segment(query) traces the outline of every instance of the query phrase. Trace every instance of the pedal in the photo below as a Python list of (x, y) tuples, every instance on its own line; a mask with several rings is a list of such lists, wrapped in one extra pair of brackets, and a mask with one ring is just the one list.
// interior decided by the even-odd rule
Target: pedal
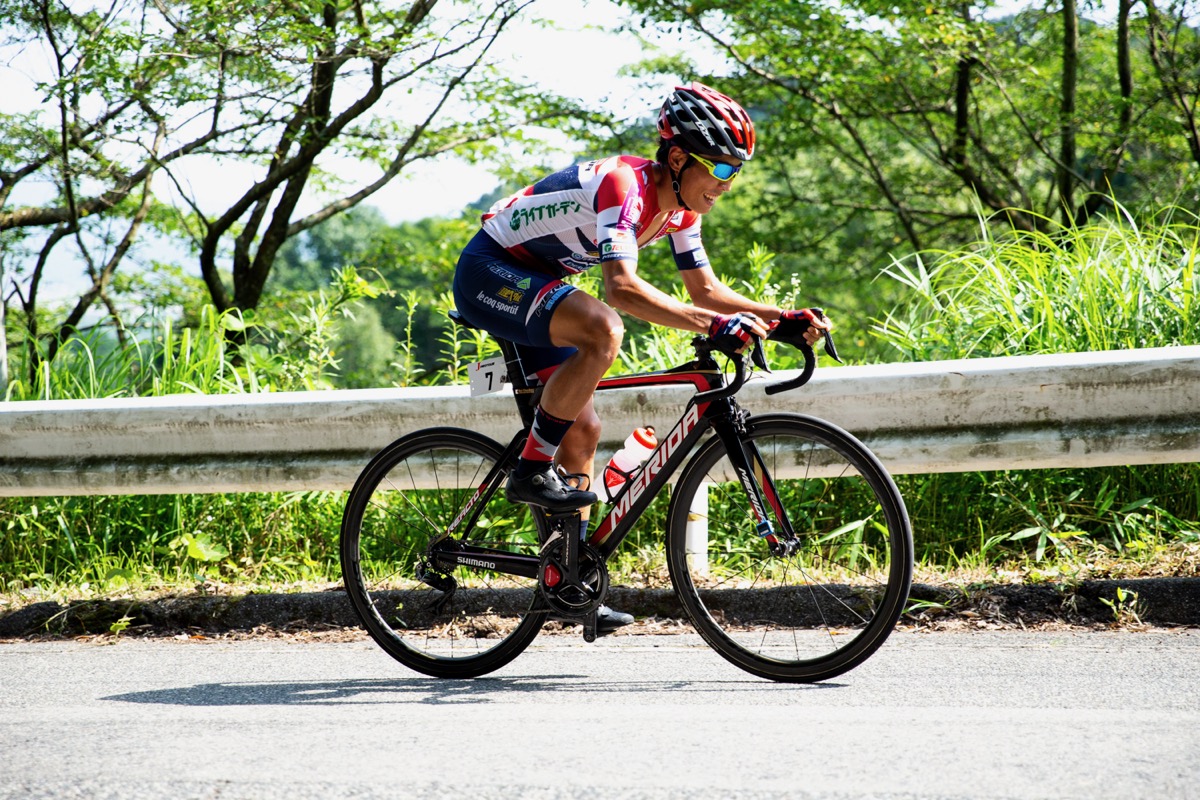
[(583, 635), (585, 642), (592, 643), (597, 639), (597, 611), (592, 609), (583, 619)]

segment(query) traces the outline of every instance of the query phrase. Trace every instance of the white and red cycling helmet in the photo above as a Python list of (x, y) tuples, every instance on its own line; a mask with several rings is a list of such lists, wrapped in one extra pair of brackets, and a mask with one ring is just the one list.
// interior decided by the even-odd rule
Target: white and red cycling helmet
[(658, 127), (661, 138), (689, 152), (704, 156), (729, 156), (746, 162), (752, 158), (755, 144), (754, 126), (747, 112), (736, 101), (694, 80), (689, 87), (678, 86), (665, 100), (660, 112)]

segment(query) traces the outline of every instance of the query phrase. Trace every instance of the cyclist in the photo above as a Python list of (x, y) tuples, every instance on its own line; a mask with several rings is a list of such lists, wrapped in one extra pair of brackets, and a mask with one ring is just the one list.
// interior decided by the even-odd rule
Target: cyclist
[[(787, 315), (808, 317), (812, 325), (806, 336), (813, 345), (829, 324), (806, 311), (791, 311), (747, 298), (717, 279), (701, 244), (701, 217), (711, 210), (755, 151), (755, 130), (748, 113), (731, 98), (700, 83), (676, 87), (662, 104), (658, 122), (660, 142), (655, 160), (623, 155), (590, 161), (558, 171), (493, 205), (458, 261), (453, 288), (457, 310), (472, 324), (516, 343), (524, 365), (544, 386), (529, 438), (506, 488), (509, 499), (560, 512), (580, 509), (582, 535), (586, 535), (590, 507), (598, 498), (589, 488), (601, 427), (592, 403), (595, 387), (617, 357), (624, 333), (618, 310), (652, 323), (709, 334), (719, 346), (737, 349), (768, 333), (769, 325)], [(679, 302), (637, 275), (638, 249), (666, 237), (692, 304)], [(606, 303), (564, 282), (562, 278), (600, 264)], [(601, 608), (597, 633), (606, 633), (634, 620), (630, 615)]]

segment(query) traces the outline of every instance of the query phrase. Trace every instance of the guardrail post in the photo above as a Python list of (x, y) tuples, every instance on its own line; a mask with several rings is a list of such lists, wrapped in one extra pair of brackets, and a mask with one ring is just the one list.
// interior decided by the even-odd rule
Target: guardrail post
[(707, 556), (709, 511), (709, 491), (712, 484), (706, 481), (700, 487), (692, 499), (685, 528), (685, 552), (693, 575), (708, 576), (708, 560)]

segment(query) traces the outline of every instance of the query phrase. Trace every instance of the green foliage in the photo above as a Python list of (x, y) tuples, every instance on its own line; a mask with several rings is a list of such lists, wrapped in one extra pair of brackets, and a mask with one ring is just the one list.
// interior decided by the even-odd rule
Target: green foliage
[[(467, 160), (502, 159), (509, 169), (516, 141), (535, 150), (548, 129), (575, 130), (595, 123), (579, 104), (516, 81), (491, 65), (486, 54), (532, 3), (503, 0), (444, 0), (438, 3), (358, 2), (290, 5), (284, 14), (275, 5), (237, 0), (222, 5), (208, 0), (100, 6), (7, 0), (0, 18), (0, 62), (12, 61), (43, 111), (0, 111), (0, 256), (7, 268), (0, 294), (19, 297), (28, 322), (30, 359), (73, 335), (87, 309), (107, 304), (119, 265), (155, 247), (146, 231), (185, 245), (196, 259), (209, 301), (217, 310), (257, 310), (281, 245), (369, 198), (415, 163), (450, 155)], [(50, 261), (79, 262), (91, 281), (73, 315), (45, 314), (38, 290)], [(404, 242), (393, 237), (359, 260), (325, 265), (322, 271), (354, 265), (367, 273), (378, 259), (390, 275)], [(352, 366), (356, 385), (381, 380), (388, 359), (374, 356)], [(368, 320), (360, 335), (386, 348), (380, 326), (393, 331), (394, 308), (380, 304), (378, 325)], [(222, 176), (219, 194), (199, 199), (187, 178), (200, 170)], [(395, 289), (422, 277), (411, 269), (395, 275)], [(293, 287), (311, 291), (326, 284), (309, 280)]]
[(994, 237), (982, 226), (985, 237), (975, 246), (952, 252), (927, 252), (895, 260), (885, 273), (908, 290), (909, 301), (877, 323), (876, 332), (906, 360), (937, 360), (970, 357), (1140, 348), (1196, 343), (1200, 326), (1200, 276), (1196, 273), (1200, 252), (1200, 218), (1182, 209), (1169, 209), (1140, 224), (1124, 212), (1111, 215), (1098, 224), (1048, 233), (1016, 231)]
[[(411, 383), (437, 368), (442, 358), (440, 343), (449, 332), (444, 310), (439, 312), (438, 295), (450, 284), (459, 254), (476, 230), (477, 219), (428, 219), (389, 226), (376, 209), (362, 208), (342, 214), (294, 238), (280, 251), (279, 264), (269, 284), (268, 303), (278, 307), (287, 300), (274, 296), (278, 293), (325, 288), (333, 271), (351, 265), (389, 289), (364, 302), (360, 322), (343, 322), (338, 352), (356, 351), (360, 356), (345, 365), (339, 385), (349, 388)], [(404, 369), (398, 374), (391, 365), (399, 352)]]
[[(1100, 226), (1041, 235), (1021, 233), (985, 238), (963, 251), (921, 254), (894, 264), (888, 275), (913, 298), (877, 324), (876, 334), (894, 353), (911, 360), (1080, 349), (1097, 343), (1142, 346), (1193, 340), (1198, 229), (1194, 217), (1177, 210), (1140, 225), (1119, 216)], [(11, 588), (84, 586), (107, 592), (197, 580), (270, 582), (337, 580), (335, 535), (344, 497), (339, 493), (291, 493), (274, 495), (9, 499), (0, 501), (0, 585)], [(1194, 464), (1138, 467), (899, 476), (914, 525), (920, 559), (932, 567), (993, 567), (1017, 560), (1034, 564), (1030, 574), (1077, 574), (1099, 553), (1152, 562), (1177, 542), (1200, 542), (1200, 472)], [(338, 373), (334, 347), (353, 304), (383, 295), (383, 290), (346, 268), (335, 275), (330, 292), (296, 293), (272, 324), (269, 308), (250, 322), (236, 314), (201, 313), (199, 329), (163, 324), (154, 338), (134, 340), (124, 351), (111, 340), (85, 348), (86, 338), (63, 350), (37, 386), (14, 389), (22, 397), (61, 397), (190, 391), (258, 391), (330, 385)], [(493, 340), (475, 330), (446, 327), (441, 332), (436, 373), (419, 366), (412, 334), (419, 312), (443, 319), (451, 301), (445, 293), (427, 300), (414, 288), (397, 299), (408, 313), (392, 368), (396, 384), (463, 382), (467, 364), (496, 352)], [(656, 327), (628, 337), (614, 372), (646, 371), (675, 365), (688, 357), (689, 333)], [(746, 279), (727, 278), (743, 292), (793, 306), (804, 293), (793, 276), (778, 281), (772, 252), (758, 246), (749, 251), (739, 269)], [(618, 562), (621, 576), (662, 582), (659, 508), (641, 527)], [(584, 291), (601, 292), (599, 277), (587, 274), (573, 278)], [(777, 347), (772, 360), (779, 369), (797, 366)], [(846, 337), (852, 319), (830, 309)], [(228, 341), (236, 333), (246, 334), (242, 345)]]
[[(460, 56), (488, 42), (492, 31), (424, 14), (433, 4), (405, 4), (406, 22), (385, 4), (338, 5), (335, 29), (308, 6), (290, 15), (247, 0), (97, 8), (0, 0), (6, 47), (43, 46), (45, 9), (59, 40), (38, 88), (51, 115), (0, 112), (0, 171), (14, 180), (0, 187), (0, 257), (14, 282), (0, 289), (11, 309), (8, 400), (425, 384), (461, 381), (466, 364), (495, 351), (487, 336), (447, 325), (448, 287), (458, 253), (477, 227), (475, 216), (392, 225), (361, 204), (325, 220), (271, 217), (281, 194), (238, 195), (220, 220), (205, 218), (199, 203), (149, 204), (146, 225), (207, 254), (205, 283), (154, 259), (149, 273), (109, 276), (109, 321), (72, 339), (49, 361), (45, 331), (59, 332), (65, 313), (40, 307), (29, 290), (39, 276), (38, 255), (59, 223), (80, 227), (61, 247), (91, 245), (97, 270), (139, 210), (139, 194), (155, 171), (218, 155), (231, 176), (248, 166), (261, 179), (278, 154), (309, 197), (348, 198), (354, 190), (326, 157), (353, 158), (386, 171), (440, 153), (502, 161), (506, 186), (532, 179), (533, 120), (583, 134), (588, 153), (654, 153), (653, 118), (614, 131), (577, 104), (516, 83)], [(824, 305), (839, 325), (841, 350), (854, 361), (915, 360), (1150, 346), (1195, 342), (1198, 184), (1194, 70), (1200, 48), (1193, 5), (1137, 6), (1131, 22), (1131, 93), (1123, 96), (1115, 72), (1118, 29), (1082, 23), (1076, 112), (1064, 119), (1061, 11), (1031, 4), (1002, 21), (979, 16), (992, 4), (952, 9), (930, 3), (629, 0), (654, 23), (635, 32), (665, 46), (642, 65), (640, 75), (703, 79), (745, 102), (759, 126), (759, 154), (705, 222), (705, 247), (727, 282), (749, 295), (795, 306)], [(123, 587), (145, 582), (330, 576), (339, 496), (299, 494), (270, 496), (0, 500), (0, 572), (6, 584)], [(1016, 556), (1048, 568), (1105, 550), (1133, 558), (1196, 535), (1198, 483), (1195, 466), (904, 477), (902, 483), (927, 562), (994, 564)], [(341, 76), (380, 63), (386, 92), (407, 91), (404, 116), (363, 115), (335, 132), (310, 91), (322, 55), (336, 52)], [(690, 335), (626, 319), (628, 336), (615, 371), (655, 370), (685, 359)], [(640, 273), (682, 296), (668, 249), (656, 246), (640, 256)], [(264, 295), (232, 298), (247, 311), (219, 313), (202, 299), (217, 286), (249, 286), (269, 274)], [(7, 191), (22, 179), (53, 188), (41, 207), (12, 208)], [(418, 123), (445, 87), (473, 114)], [(255, 263), (269, 223), (287, 231), (273, 266)], [(724, 59), (709, 76), (699, 73), (698, 38)], [(633, 570), (653, 571), (643, 554), (658, 544), (651, 535), (634, 543)], [(413, 84), (404, 73), (435, 53), (434, 70)], [(1076, 192), (1068, 209), (1057, 178), (1067, 165)], [(1062, 132), (1075, 136), (1075, 161), (1061, 164)], [(598, 278), (584, 275), (578, 285), (598, 295)], [(1096, 224), (1062, 227), (1072, 215)], [(874, 336), (855, 328), (874, 319)], [(776, 367), (795, 366), (776, 351)], [(1164, 201), (1180, 207), (1153, 215)], [(69, 187), (78, 213), (67, 213)]]
[[(717, 59), (708, 75), (670, 60), (648, 59), (642, 73), (675, 79), (697, 77), (738, 98), (755, 118), (760, 146), (743, 182), (731, 196), (749, 207), (730, 228), (735, 236), (746, 234), (790, 260), (824, 293), (845, 287), (858, 296), (894, 253), (957, 248), (975, 238), (977, 203), (987, 210), (989, 226), (1051, 231), (1055, 219), (1087, 219), (1105, 207), (1106, 194), (1135, 211), (1171, 202), (1194, 208), (1200, 189), (1200, 143), (1195, 137), (1198, 87), (1190, 70), (1200, 52), (1195, 4), (1173, 4), (1156, 18), (1136, 4), (1124, 42), (1116, 25), (1081, 21), (1076, 75), (1065, 76), (1061, 11), (1029, 3), (1002, 20), (986, 5), (952, 7), (924, 2), (807, 2), (632, 0), (627, 4), (645, 16), (629, 30), (670, 51), (683, 34), (692, 36)], [(1116, 51), (1128, 47), (1128, 94), (1122, 94)], [(1063, 99), (1069, 85), (1075, 98), (1073, 115), (1064, 116)], [(1074, 156), (1065, 164), (1062, 148), (1069, 133)], [(1060, 177), (1065, 170), (1070, 193), (1064, 197)], [(1168, 35), (1148, 36), (1156, 26)], [(884, 309), (899, 297), (883, 297)]]
[(329, 290), (297, 294), (290, 303), (244, 315), (235, 310), (218, 313), (210, 306), (203, 306), (193, 324), (181, 325), (170, 316), (151, 315), (138, 330), (95, 328), (66, 342), (53, 361), (41, 361), (31, 379), (21, 379), (25, 365), (18, 361), (7, 388), (6, 400), (46, 400), (126, 396), (157, 396), (180, 393), (235, 393), (332, 388), (340, 363), (335, 350), (340, 322), (352, 315), (355, 304), (380, 297), (384, 291), (349, 267), (336, 272)]
[(0, 591), (84, 591), (118, 593), (211, 581), (232, 581), (282, 584), (299, 581), (330, 581), (339, 576), (334, 532), (339, 524), (345, 493), (294, 493), (263, 495), (174, 495), (89, 497), (47, 497), (30, 500), (0, 499)]
[[(1196, 343), (1200, 324), (1197, 307), (1200, 228), (1196, 215), (1181, 209), (1167, 209), (1140, 224), (1122, 210), (1098, 224), (1043, 233), (1016, 231), (994, 236), (981, 224), (982, 240), (957, 251), (920, 253), (893, 263), (886, 275), (907, 289), (909, 300), (876, 323), (875, 332), (901, 360), (913, 361), (1154, 347)], [(1154, 547), (1161, 541), (1196, 538), (1200, 517), (1200, 467), (1180, 464), (1121, 468), (904, 476), (899, 482), (909, 507), (920, 552), (931, 562), (983, 552), (993, 560), (1025, 555), (1037, 562), (1072, 558), (1098, 547), (1124, 555)]]

